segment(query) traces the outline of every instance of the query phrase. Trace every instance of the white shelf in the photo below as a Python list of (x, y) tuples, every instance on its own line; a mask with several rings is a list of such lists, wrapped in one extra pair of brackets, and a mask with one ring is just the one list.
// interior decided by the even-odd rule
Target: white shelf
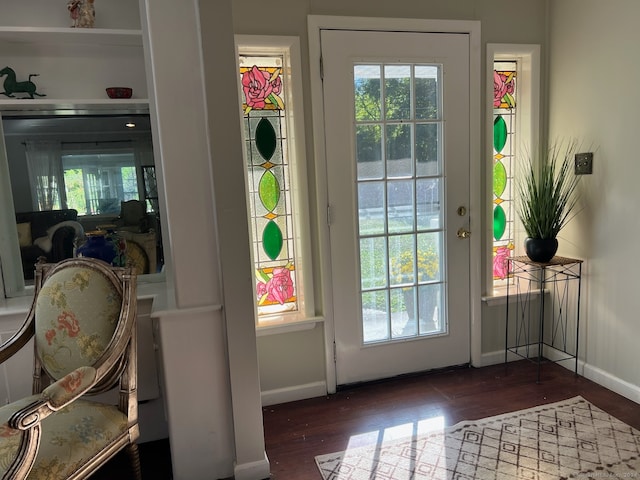
[(115, 29), (81, 28), (13, 27), (0, 27), (0, 43), (8, 45), (12, 44), (21, 45), (51, 45), (74, 44), (116, 46), (142, 46), (142, 30)]
[[(37, 73), (41, 76), (34, 80), (39, 86), (38, 92), (49, 96), (35, 99), (9, 98), (0, 94), (0, 110), (6, 113), (11, 111), (88, 110), (123, 110), (129, 108), (133, 111), (148, 110), (148, 98), (122, 99), (108, 99), (103, 88), (110, 86), (124, 86), (133, 87), (134, 95), (147, 96), (146, 87), (142, 38), (142, 30), (132, 29), (10, 26), (0, 26), (0, 54), (19, 76), (18, 80), (25, 80), (27, 74)], [(0, 92), (4, 80), (0, 78)]]
[(85, 110), (90, 111), (114, 111), (125, 110), (131, 113), (148, 113), (149, 99), (44, 99), (40, 98), (36, 99), (0, 99), (0, 111), (6, 114), (13, 112), (44, 111), (51, 111), (62, 112), (68, 109), (71, 113)]

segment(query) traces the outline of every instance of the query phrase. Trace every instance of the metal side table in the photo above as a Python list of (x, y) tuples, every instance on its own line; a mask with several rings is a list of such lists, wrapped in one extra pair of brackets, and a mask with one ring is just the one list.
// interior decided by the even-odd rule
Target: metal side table
[(524, 358), (537, 362), (537, 382), (540, 382), (540, 366), (543, 361), (561, 362), (566, 360), (575, 359), (575, 372), (577, 376), (578, 360), (581, 281), (583, 260), (556, 256), (546, 263), (535, 262), (524, 256), (509, 258), (510, 275), (507, 290), (505, 341), (505, 366), (510, 352)]

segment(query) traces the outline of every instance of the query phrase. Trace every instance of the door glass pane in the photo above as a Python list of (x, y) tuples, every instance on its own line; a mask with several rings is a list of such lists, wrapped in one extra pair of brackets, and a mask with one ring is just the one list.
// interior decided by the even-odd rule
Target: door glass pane
[(420, 334), (425, 334), (444, 333), (445, 331), (443, 323), (440, 317), (442, 292), (442, 284), (433, 284), (423, 285), (418, 288), (419, 306), (419, 326)]
[(389, 328), (389, 312), (387, 296), (388, 292), (384, 290), (363, 292), (361, 296), (362, 302), (363, 332), (363, 343), (377, 342), (390, 339)]
[(356, 121), (375, 121), (381, 119), (381, 65), (356, 65), (354, 68), (354, 83), (355, 91), (354, 100)]
[(401, 285), (411, 285), (415, 283), (416, 275), (416, 261), (415, 238), (413, 234), (407, 235), (394, 235), (389, 237), (389, 251), (388, 253), (390, 262), (389, 266), (390, 278), (390, 283), (392, 286)]
[(385, 79), (384, 83), (385, 87), (384, 97), (385, 101), (385, 116), (387, 120), (404, 120), (410, 118), (411, 106), (411, 67), (408, 65), (385, 65), (384, 72)]
[(390, 290), (391, 318), (391, 337), (395, 339), (415, 336), (418, 332), (418, 323), (416, 320), (416, 311), (415, 293), (416, 289), (413, 287), (407, 287), (403, 288), (398, 288)]
[(414, 230), (415, 210), (414, 188), (415, 180), (402, 180), (400, 181), (388, 181), (387, 186), (388, 206), (387, 210), (388, 222), (388, 229), (389, 233), (395, 233), (406, 232)]
[(413, 163), (411, 153), (411, 125), (407, 124), (392, 124), (386, 126), (386, 138), (385, 147), (387, 163), (387, 177), (404, 177), (411, 176), (413, 172)]
[(382, 234), (386, 233), (385, 182), (360, 182), (358, 186), (359, 227), (359, 231), (360, 235), (370, 235)]
[(363, 290), (377, 288), (383, 288), (387, 286), (387, 274), (386, 255), (381, 255), (378, 253), (386, 251), (386, 237), (370, 237), (360, 239), (361, 287)]
[(434, 282), (442, 280), (442, 266), (441, 250), (440, 246), (442, 238), (441, 232), (437, 232), (421, 233), (416, 235), (417, 245), (417, 259), (416, 270), (419, 283)]
[(357, 169), (358, 179), (381, 179), (384, 175), (384, 164), (382, 161), (382, 137), (380, 125), (356, 125), (356, 147)]
[(440, 106), (439, 97), (440, 99), (439, 84), (440, 68), (436, 66), (417, 65), (415, 68), (415, 97), (416, 119), (422, 120), (429, 119), (437, 119), (441, 117), (440, 112)]
[[(414, 337), (447, 333), (446, 322), (442, 311), (443, 275), (442, 247), (444, 235), (442, 215), (444, 184), (441, 141), (442, 127), (440, 80), (441, 67), (437, 65), (371, 65), (354, 66), (355, 125), (358, 193), (358, 230), (360, 237), (360, 261), (363, 343), (397, 341)], [(380, 105), (384, 105), (384, 114), (380, 116)]]
[(438, 161), (441, 157), (440, 145), (441, 145), (439, 129), (441, 124), (433, 123), (419, 123), (415, 125), (415, 148), (416, 170), (418, 176), (428, 176), (441, 174), (441, 167)]
[(442, 223), (441, 217), (442, 213), (440, 207), (441, 203), (441, 191), (440, 184), (442, 180), (439, 178), (429, 178), (427, 179), (420, 179), (416, 180), (416, 203), (417, 227), (419, 230), (438, 229), (441, 227)]

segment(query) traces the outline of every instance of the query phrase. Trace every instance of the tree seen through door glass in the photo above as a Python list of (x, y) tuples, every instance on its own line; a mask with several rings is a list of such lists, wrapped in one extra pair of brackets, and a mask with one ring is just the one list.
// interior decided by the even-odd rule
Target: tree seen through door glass
[(385, 120), (406, 120), (411, 118), (411, 66), (407, 65), (385, 65), (384, 69), (385, 83), (384, 81), (385, 89), (384, 95), (385, 101)]

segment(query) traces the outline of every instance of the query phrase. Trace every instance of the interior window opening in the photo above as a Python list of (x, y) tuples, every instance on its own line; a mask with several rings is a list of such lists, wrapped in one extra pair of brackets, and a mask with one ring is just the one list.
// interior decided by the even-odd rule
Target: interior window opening
[[(161, 273), (164, 263), (160, 219), (149, 114), (124, 115), (30, 115), (2, 116), (3, 137), (10, 183), (11, 198), (5, 208), (13, 210), (20, 257), (21, 278), (17, 286), (10, 283), (18, 277), (3, 269), (5, 295), (18, 294), (33, 281), (34, 265), (42, 256), (52, 263), (76, 256), (77, 250), (91, 234), (101, 233), (124, 246), (118, 264), (133, 266), (140, 275)], [(4, 245), (2, 251), (3, 257), (13, 247)], [(9, 267), (12, 262), (2, 262)]]

